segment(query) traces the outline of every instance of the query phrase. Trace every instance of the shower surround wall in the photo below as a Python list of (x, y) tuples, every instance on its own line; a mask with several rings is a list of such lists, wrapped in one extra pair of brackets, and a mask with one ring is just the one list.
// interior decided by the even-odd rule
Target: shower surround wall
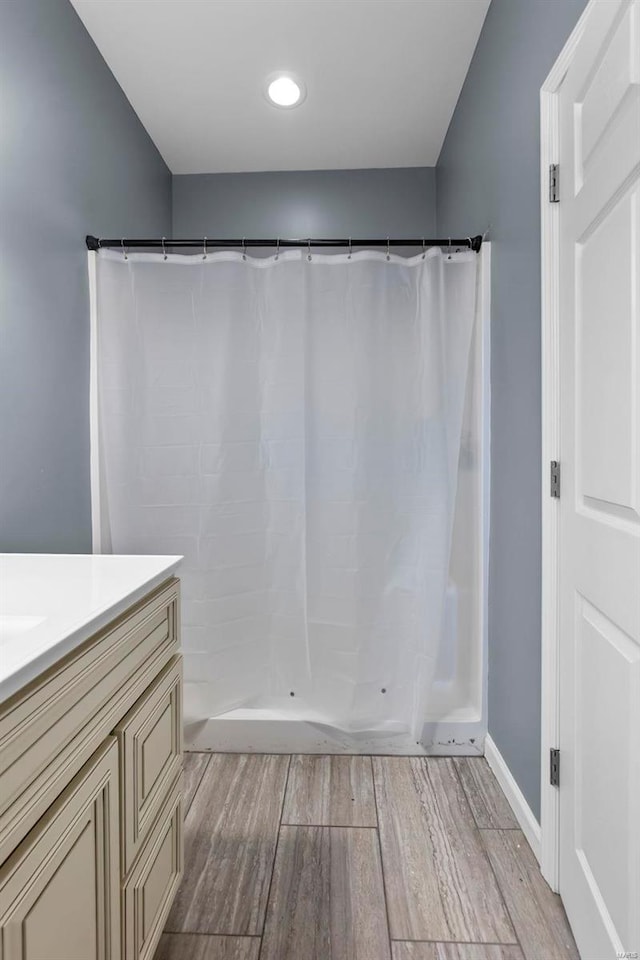
[(68, 0), (3, 0), (0, 4), (0, 92), (2, 120), (2, 174), (0, 178), (0, 277), (2, 328), (0, 339), (0, 432), (0, 551), (86, 552), (91, 550), (89, 459), (89, 305), (85, 234), (169, 234), (171, 218), (171, 174)]
[(446, 236), (461, 231), (481, 234), (490, 223), (492, 246), (492, 500), (490, 541), (488, 730), (535, 815), (539, 817), (540, 779), (541, 472), (540, 257), (539, 89), (585, 6), (587, 0), (492, 0), (437, 166), (438, 232)]

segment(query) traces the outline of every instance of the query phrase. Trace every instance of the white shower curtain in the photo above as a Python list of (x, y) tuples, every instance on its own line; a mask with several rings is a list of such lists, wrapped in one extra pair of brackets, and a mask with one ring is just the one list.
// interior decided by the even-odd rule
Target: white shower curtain
[(294, 250), (261, 260), (230, 252), (191, 256), (99, 252), (96, 256), (92, 451), (95, 548), (106, 553), (184, 553), (182, 606), (187, 720), (203, 720), (239, 706), (271, 707), (349, 732), (420, 734), (438, 652), (447, 579), (464, 397), (476, 298), (476, 254), (431, 251), (409, 259), (373, 252), (328, 256)]

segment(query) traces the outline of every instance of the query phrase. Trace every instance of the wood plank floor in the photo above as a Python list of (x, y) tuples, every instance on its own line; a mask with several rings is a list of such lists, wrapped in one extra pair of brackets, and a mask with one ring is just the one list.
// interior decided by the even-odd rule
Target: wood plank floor
[(211, 754), (196, 752), (185, 753), (184, 762), (184, 815), (187, 816), (192, 802), (206, 768), (211, 758)]
[(379, 757), (373, 760), (383, 859), (385, 865), (391, 938), (405, 940), (516, 943), (516, 937), (465, 795), (451, 760), (446, 758), (430, 761), (423, 758)]
[(290, 759), (286, 756), (216, 754), (211, 757), (185, 819), (185, 874), (167, 923), (167, 931), (178, 933), (204, 933), (234, 935), (254, 935), (262, 933), (282, 809), (283, 796)]
[(569, 929), (560, 899), (552, 893), (539, 871), (537, 862), (523, 834), (518, 830), (482, 830), (482, 837), (511, 915), (526, 960), (537, 960), (538, 956), (552, 960), (578, 960), (579, 955)]
[(394, 941), (393, 946), (393, 960), (523, 960), (523, 955), (518, 945), (498, 945), (447, 943), (435, 943), (400, 941)]
[(283, 813), (283, 824), (332, 826), (377, 827), (377, 820), (374, 796), (371, 758), (367, 756), (347, 756), (293, 755), (291, 762), (288, 785)]
[(280, 835), (261, 955), (261, 960), (282, 960), (286, 958), (352, 958), (356, 960), (390, 960), (390, 952), (379, 845), (375, 829), (283, 826)]
[(187, 934), (176, 934), (164, 933), (155, 956), (154, 960), (258, 960), (260, 951), (261, 941), (259, 937), (245, 937)]
[(185, 875), (154, 960), (578, 960), (578, 953), (559, 898), (550, 891), (491, 770), (482, 758), (441, 758), (187, 754), (186, 759)]

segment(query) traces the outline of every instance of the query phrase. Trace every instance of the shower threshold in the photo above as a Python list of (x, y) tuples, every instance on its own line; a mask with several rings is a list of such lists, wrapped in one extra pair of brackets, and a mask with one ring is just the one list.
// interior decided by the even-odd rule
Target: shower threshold
[(212, 718), (185, 723), (185, 746), (186, 750), (238, 753), (289, 753), (407, 755), (482, 755), (484, 746), (484, 727), (473, 711), (458, 711), (456, 718), (425, 724), (421, 738), (417, 739), (405, 730), (348, 732), (326, 723), (286, 715), (280, 710), (265, 708), (238, 708)]

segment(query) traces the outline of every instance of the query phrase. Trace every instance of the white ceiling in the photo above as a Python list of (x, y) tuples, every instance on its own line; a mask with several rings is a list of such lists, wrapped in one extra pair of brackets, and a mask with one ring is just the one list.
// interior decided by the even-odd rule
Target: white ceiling
[[(173, 173), (190, 173), (411, 166), (432, 166), (436, 162), (478, 38), (490, 0), (70, 0)], [(266, 101), (262, 90), (265, 77), (277, 70), (293, 71), (307, 83), (307, 99), (294, 110), (277, 110)]]

